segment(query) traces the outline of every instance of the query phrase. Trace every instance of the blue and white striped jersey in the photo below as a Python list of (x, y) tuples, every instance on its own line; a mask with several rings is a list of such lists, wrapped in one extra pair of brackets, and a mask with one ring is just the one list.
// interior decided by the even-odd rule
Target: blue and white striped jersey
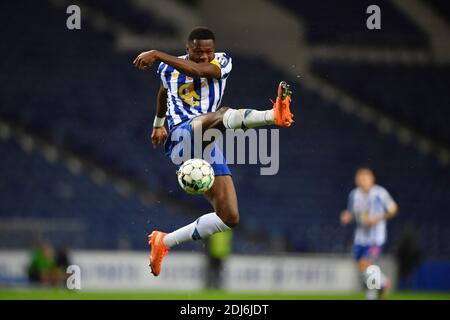
[[(170, 66), (162, 62), (159, 65), (157, 73), (160, 77), (163, 87), (167, 89), (167, 112), (166, 114), (170, 130), (174, 126), (187, 120), (206, 113), (216, 111), (220, 106), (226, 85), (226, 81), (232, 69), (232, 58), (225, 53), (214, 53), (214, 58), (211, 63), (217, 65), (221, 70), (221, 79), (195, 78), (189, 77)], [(188, 55), (178, 56), (183, 59), (189, 59)]]
[(396, 204), (386, 189), (378, 185), (374, 185), (368, 193), (363, 192), (360, 188), (356, 188), (351, 192), (349, 196), (347, 208), (353, 215), (357, 224), (355, 233), (354, 242), (357, 245), (383, 245), (386, 240), (386, 221), (382, 220), (377, 224), (371, 227), (365, 225), (362, 221), (364, 215), (375, 217), (382, 217), (387, 211), (392, 209)]

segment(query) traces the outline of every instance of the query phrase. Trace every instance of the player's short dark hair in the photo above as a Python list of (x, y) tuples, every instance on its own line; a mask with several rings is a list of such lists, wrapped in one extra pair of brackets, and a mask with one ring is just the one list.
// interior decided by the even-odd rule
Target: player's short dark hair
[(364, 171), (368, 171), (372, 173), (373, 176), (374, 174), (374, 170), (368, 165), (362, 165), (358, 167), (356, 171), (357, 172)]
[(196, 27), (190, 31), (188, 38), (188, 42), (192, 42), (195, 40), (207, 40), (212, 39), (215, 43), (215, 36), (211, 29), (210, 29), (206, 27)]

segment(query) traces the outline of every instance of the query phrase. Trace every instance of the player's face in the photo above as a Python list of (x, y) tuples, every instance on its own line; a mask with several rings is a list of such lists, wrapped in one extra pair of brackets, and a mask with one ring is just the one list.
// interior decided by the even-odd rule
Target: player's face
[(356, 173), (355, 181), (356, 185), (356, 186), (363, 190), (365, 192), (369, 192), (375, 182), (375, 178), (373, 174), (370, 170), (364, 169), (360, 170)]
[(198, 63), (201, 62), (210, 62), (214, 59), (215, 47), (213, 39), (204, 40), (200, 40), (194, 39), (193, 41), (188, 43), (187, 48), (187, 52), (189, 55), (190, 60)]

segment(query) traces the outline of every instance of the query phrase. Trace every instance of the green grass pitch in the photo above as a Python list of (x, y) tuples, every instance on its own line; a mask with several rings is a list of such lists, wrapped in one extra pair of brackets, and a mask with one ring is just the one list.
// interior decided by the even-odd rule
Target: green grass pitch
[[(265, 292), (238, 292), (216, 291), (177, 292), (141, 291), (85, 291), (81, 290), (77, 291), (43, 289), (25, 290), (11, 290), (4, 289), (0, 291), (0, 300), (278, 300), (363, 300), (365, 295), (361, 292), (347, 293), (318, 293), (296, 292), (289, 293)], [(392, 292), (385, 298), (389, 300), (450, 300), (450, 293), (407, 292)]]

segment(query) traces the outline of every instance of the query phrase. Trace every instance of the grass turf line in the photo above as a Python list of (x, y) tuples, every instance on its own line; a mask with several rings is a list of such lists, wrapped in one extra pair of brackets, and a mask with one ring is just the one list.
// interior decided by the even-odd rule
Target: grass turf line
[[(42, 289), (34, 290), (0, 290), (0, 300), (364, 300), (364, 293), (360, 292), (342, 293), (337, 292), (335, 293), (281, 292), (237, 292), (215, 291), (176, 292), (164, 291), (77, 291)], [(450, 300), (450, 293), (407, 292), (392, 292), (385, 298), (389, 300)]]

